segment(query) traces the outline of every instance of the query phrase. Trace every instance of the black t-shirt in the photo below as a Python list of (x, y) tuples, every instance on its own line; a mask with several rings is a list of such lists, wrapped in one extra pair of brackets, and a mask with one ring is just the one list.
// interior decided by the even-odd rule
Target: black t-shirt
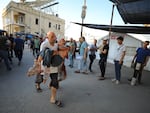
[(2, 36), (1, 38), (0, 36), (0, 50), (7, 50), (8, 48), (7, 41), (7, 37)]
[(107, 46), (106, 44), (103, 48), (103, 52), (106, 48), (107, 52), (106, 54), (102, 53), (100, 54), (100, 58), (104, 60), (105, 62), (107, 59), (109, 47), (108, 43)]

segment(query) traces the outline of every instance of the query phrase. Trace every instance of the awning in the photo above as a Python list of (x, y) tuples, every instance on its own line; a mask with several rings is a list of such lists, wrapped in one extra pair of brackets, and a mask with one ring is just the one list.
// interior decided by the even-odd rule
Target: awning
[(1, 30), (0, 28), (0, 32), (7, 32), (5, 30)]
[(128, 33), (143, 34), (150, 34), (150, 27), (138, 26), (119, 26), (115, 25), (109, 26), (111, 25), (106, 25), (92, 24), (86, 24), (76, 23), (74, 24), (83, 25), (85, 27), (96, 29), (104, 30), (109, 31), (110, 31), (110, 27), (112, 32), (124, 33)]
[(150, 0), (109, 0), (111, 1), (115, 4), (122, 18), (125, 23), (136, 24), (150, 24)]
[(29, 5), (33, 7), (39, 7), (52, 2), (56, 0), (37, 0), (35, 1), (31, 1), (23, 3), (26, 5)]

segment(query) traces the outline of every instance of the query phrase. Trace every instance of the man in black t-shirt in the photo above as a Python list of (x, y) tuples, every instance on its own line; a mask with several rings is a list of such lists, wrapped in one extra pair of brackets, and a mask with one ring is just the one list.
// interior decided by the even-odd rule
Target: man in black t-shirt
[(0, 56), (3, 60), (4, 58), (4, 62), (6, 66), (7, 70), (11, 70), (10, 63), (9, 65), (8, 58), (8, 51), (9, 43), (7, 37), (3, 36), (0, 36)]
[(10, 46), (9, 50), (10, 52), (10, 56), (13, 57), (13, 49), (14, 39), (13, 34), (9, 34), (11, 35), (7, 38), (10, 40)]
[(100, 66), (101, 75), (99, 79), (100, 80), (104, 80), (105, 79), (104, 74), (105, 76), (105, 71), (106, 67), (107, 59), (108, 54), (109, 46), (107, 43), (107, 39), (103, 39), (103, 44), (99, 47), (100, 53), (99, 68)]

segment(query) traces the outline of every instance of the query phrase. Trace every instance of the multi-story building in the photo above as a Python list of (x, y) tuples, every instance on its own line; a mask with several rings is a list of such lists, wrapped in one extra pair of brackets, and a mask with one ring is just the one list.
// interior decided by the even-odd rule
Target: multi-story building
[(12, 33), (19, 32), (24, 33), (39, 34), (44, 35), (49, 31), (54, 31), (57, 35), (58, 38), (63, 37), (64, 37), (65, 22), (66, 21), (60, 18), (59, 18), (57, 14), (54, 15), (43, 12), (41, 8), (34, 7), (24, 2), (21, 2), (17, 3), (13, 1), (11, 1), (3, 10), (2, 16), (3, 20), (3, 29), (7, 31), (9, 32), (7, 33)]

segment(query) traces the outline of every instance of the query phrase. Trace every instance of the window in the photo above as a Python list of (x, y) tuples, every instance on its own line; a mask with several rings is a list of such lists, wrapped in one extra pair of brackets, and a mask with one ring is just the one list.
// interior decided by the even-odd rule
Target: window
[(49, 28), (51, 28), (51, 22), (49, 22)]
[(58, 30), (60, 30), (60, 25), (58, 25)]
[(57, 30), (57, 23), (55, 27), (56, 27)]
[(35, 24), (38, 25), (38, 19), (36, 17)]
[(24, 18), (25, 17), (21, 16), (19, 18), (19, 23), (22, 23), (20, 24), (24, 23)]

